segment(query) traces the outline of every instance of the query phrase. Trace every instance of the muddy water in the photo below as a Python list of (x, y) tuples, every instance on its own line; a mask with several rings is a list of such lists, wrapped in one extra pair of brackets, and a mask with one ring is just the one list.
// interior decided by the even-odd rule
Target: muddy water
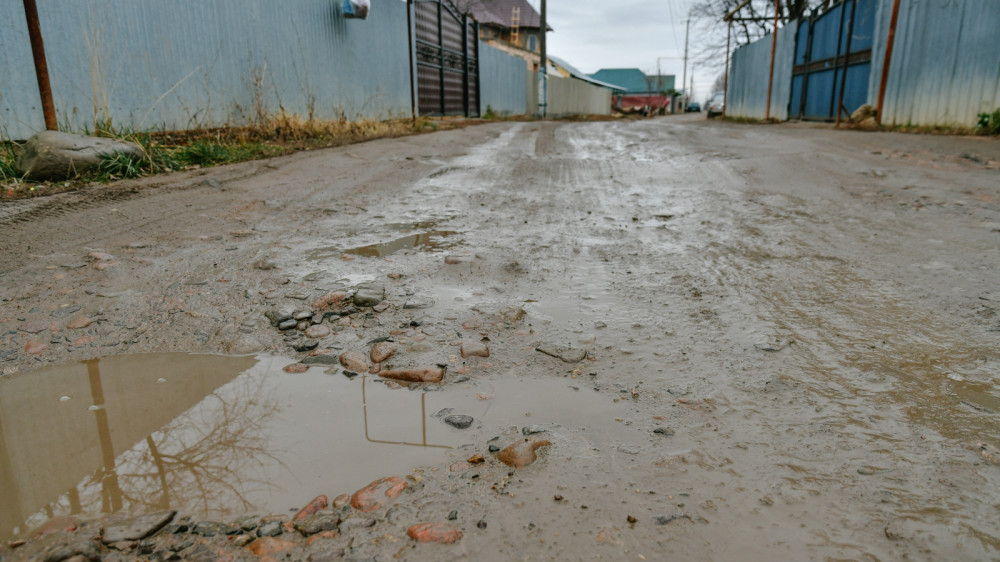
[[(162, 354), (111, 357), (58, 367), (0, 381), (0, 401), (3, 405), (3, 500), (0, 504), (4, 538), (15, 538), (54, 515), (145, 512), (170, 508), (206, 517), (226, 518), (250, 512), (282, 512), (299, 507), (319, 493), (350, 493), (379, 475), (404, 474), (418, 467), (439, 465), (467, 457), (453, 448), (472, 443), (484, 444), (506, 428), (540, 424), (548, 431), (563, 429), (580, 434), (592, 447), (609, 447), (620, 438), (625, 405), (594, 391), (584, 378), (521, 379), (510, 376), (457, 383), (435, 392), (387, 387), (381, 378), (366, 376), (348, 378), (337, 368), (288, 375), (280, 369), (292, 361), (277, 356), (225, 357), (206, 355)], [(475, 418), (472, 427), (462, 430), (446, 425), (437, 413), (446, 408)]]

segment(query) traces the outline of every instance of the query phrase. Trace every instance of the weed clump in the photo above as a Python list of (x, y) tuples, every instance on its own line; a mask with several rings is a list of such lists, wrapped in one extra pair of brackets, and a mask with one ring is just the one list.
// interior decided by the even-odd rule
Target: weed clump
[(991, 113), (982, 113), (978, 115), (977, 130), (980, 134), (989, 135), (1000, 135), (1000, 107)]

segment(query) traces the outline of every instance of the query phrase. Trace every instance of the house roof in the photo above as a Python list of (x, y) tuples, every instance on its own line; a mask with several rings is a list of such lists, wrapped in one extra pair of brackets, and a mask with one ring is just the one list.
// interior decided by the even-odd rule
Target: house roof
[(562, 59), (548, 54), (549, 61), (567, 72), (573, 77), (606, 88), (621, 92), (625, 91), (625, 88), (612, 84), (597, 80), (580, 71)]
[[(520, 8), (518, 27), (531, 28), (540, 28), (540, 14), (525, 0), (473, 0), (468, 3), (468, 12), (481, 24), (491, 24), (506, 28), (512, 28), (512, 17), (514, 8)], [(551, 26), (547, 26), (548, 30), (552, 30)]]
[(618, 69), (602, 69), (595, 73), (590, 75), (591, 78), (604, 82), (621, 86), (625, 91), (626, 95), (631, 94), (649, 94), (657, 92), (660, 86), (659, 79), (662, 79), (662, 90), (672, 89), (674, 85), (674, 75), (658, 75), (648, 76), (637, 68)]

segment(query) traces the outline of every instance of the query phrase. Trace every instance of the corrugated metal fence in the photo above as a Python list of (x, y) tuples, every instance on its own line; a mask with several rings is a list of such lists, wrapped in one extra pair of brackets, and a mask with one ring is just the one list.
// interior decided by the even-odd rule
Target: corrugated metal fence
[(509, 55), (480, 41), (479, 50), (480, 78), (481, 84), (480, 115), (487, 115), (488, 110), (499, 116), (528, 114), (528, 98), (527, 93), (528, 72), (526, 60)]
[[(301, 115), (334, 119), (342, 116), (378, 118), (411, 114), (407, 5), (401, 1), (377, 4), (366, 21), (344, 19), (336, 0), (242, 0), (235, 2), (136, 0), (37, 0), (59, 125), (68, 130), (92, 130), (96, 121), (110, 120), (116, 125), (139, 129), (180, 129), (248, 123), (261, 112), (287, 111)], [(0, 132), (8, 138), (24, 138), (44, 128), (21, 0), (0, 0)]]
[(546, 110), (549, 117), (558, 117), (570, 115), (609, 115), (611, 110), (611, 101), (612, 93), (610, 89), (599, 87), (585, 81), (570, 77), (548, 76), (547, 81), (547, 89), (548, 101)]
[[(979, 113), (1000, 108), (1000, 57), (997, 39), (1000, 26), (1000, 11), (995, 0), (902, 0), (892, 56), (882, 119), (883, 125), (903, 124), (937, 126), (974, 126)], [(821, 24), (814, 30), (795, 23), (779, 31), (771, 115), (786, 120), (791, 105), (791, 117), (833, 119), (834, 101), (839, 93), (840, 73), (821, 69), (813, 70), (807, 89), (803, 89), (802, 74), (796, 74), (797, 84), (792, 87), (792, 66), (783, 62), (791, 44), (803, 63), (821, 60), (815, 55), (805, 59), (810, 32), (821, 32)], [(844, 105), (848, 113), (865, 103), (877, 105), (882, 66), (893, 0), (859, 0), (856, 14), (857, 26), (851, 53), (859, 53), (870, 47), (871, 62), (850, 59)], [(730, 71), (727, 115), (754, 118), (763, 118), (772, 38), (767, 37), (735, 51)], [(830, 13), (836, 28), (847, 20), (852, 2), (848, 1), (834, 6), (815, 22), (820, 23)], [(845, 52), (846, 32), (833, 30), (828, 38), (813, 37), (812, 41), (829, 39), (835, 48)], [(825, 100), (825, 106), (810, 105), (810, 100)]]
[[(947, 125), (973, 126), (978, 113), (991, 112), (1000, 106), (1000, 3), (996, 0), (902, 0), (900, 8), (883, 110), (882, 124)], [(869, 103), (876, 105), (891, 10), (891, 0), (882, 0), (876, 24), (877, 30), (869, 91)]]
[[(761, 119), (766, 117), (768, 81), (772, 43), (771, 36), (737, 50), (733, 55), (729, 79), (727, 99), (727, 115)], [(771, 118), (787, 120), (791, 87), (790, 79), (795, 51), (797, 25), (794, 23), (779, 30), (776, 44), (774, 77), (771, 98)]]

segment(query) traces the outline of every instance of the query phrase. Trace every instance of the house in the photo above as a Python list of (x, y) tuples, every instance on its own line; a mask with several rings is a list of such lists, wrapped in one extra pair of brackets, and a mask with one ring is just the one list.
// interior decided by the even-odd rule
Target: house
[(602, 69), (595, 73), (590, 75), (591, 78), (605, 83), (614, 84), (624, 89), (623, 93), (615, 96), (615, 102), (617, 107), (624, 110), (644, 107), (661, 108), (670, 104), (675, 83), (675, 77), (671, 75), (648, 75), (636, 68), (626, 68), (624, 69)]
[(620, 95), (625, 93), (626, 89), (620, 86), (598, 80), (580, 71), (562, 59), (548, 54), (549, 65), (548, 70), (549, 76), (555, 75), (567, 78), (573, 78), (585, 81), (593, 85), (609, 89), (616, 95)]
[[(525, 0), (452, 0), (459, 10), (469, 14), (479, 22), (481, 40), (509, 54), (523, 58), (537, 71), (540, 58), (541, 30), (539, 13)], [(547, 26), (548, 30), (552, 31), (551, 27)]]

